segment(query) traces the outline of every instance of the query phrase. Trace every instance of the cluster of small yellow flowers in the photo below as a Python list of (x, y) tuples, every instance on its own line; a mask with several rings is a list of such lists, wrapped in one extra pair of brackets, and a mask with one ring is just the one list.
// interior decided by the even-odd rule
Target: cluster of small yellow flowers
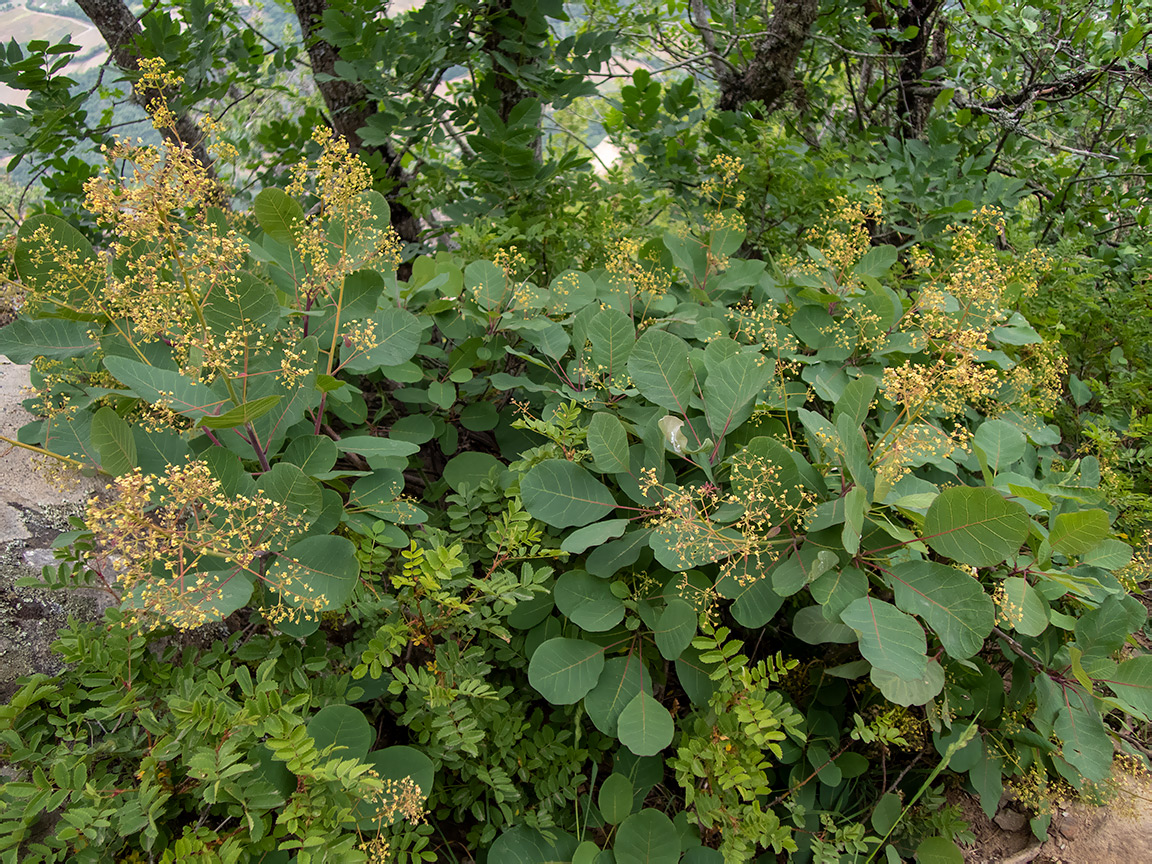
[(377, 806), (375, 817), (382, 828), (391, 824), (397, 815), (402, 815), (405, 820), (414, 825), (421, 823), (425, 816), (423, 805), (426, 795), (417, 783), (410, 777), (405, 777), (399, 780), (381, 779), (376, 771), (368, 771), (368, 776), (381, 781), (382, 789), (370, 792), (366, 799)]
[(139, 60), (140, 76), (133, 87), (140, 96), (145, 97), (151, 91), (159, 91), (160, 95), (151, 99), (148, 105), (148, 112), (152, 118), (154, 128), (159, 130), (168, 129), (175, 125), (176, 119), (163, 95), (166, 89), (179, 89), (184, 83), (183, 77), (168, 69), (163, 59), (156, 57), (146, 57)]
[(77, 386), (86, 383), (78, 380), (73, 369), (64, 366), (60, 360), (41, 356), (34, 358), (32, 365), (40, 378), (39, 386), (23, 388), (25, 395), (36, 400), (34, 410), (35, 414), (46, 418), (67, 417), (74, 413), (76, 407), (68, 397), (68, 392)]
[(650, 262), (647, 266), (636, 260), (642, 245), (641, 241), (633, 238), (626, 238), (616, 242), (610, 249), (605, 269), (612, 275), (614, 283), (627, 289), (634, 296), (645, 296), (652, 298), (663, 295), (672, 283), (671, 275), (663, 269)]
[(896, 435), (883, 437), (873, 446), (873, 461), (879, 486), (889, 488), (910, 471), (912, 466), (921, 464), (930, 459), (942, 459), (948, 457), (957, 450), (965, 450), (970, 446), (971, 432), (961, 425), (956, 425), (950, 432), (926, 423), (915, 423), (902, 428)]
[[(794, 488), (782, 489), (779, 480), (781, 468), (756, 457), (736, 457), (730, 478), (739, 488), (739, 494), (724, 494), (713, 482), (696, 486), (668, 488), (662, 485), (651, 470), (643, 471), (638, 482), (645, 498), (658, 498), (658, 505), (649, 522), (654, 528), (673, 528), (676, 533), (671, 550), (685, 563), (694, 560), (721, 560), (721, 576), (730, 576), (743, 585), (760, 578), (778, 562), (790, 543), (790, 538), (781, 536), (783, 527), (793, 521), (801, 521), (815, 503), (814, 495)], [(714, 523), (711, 516), (720, 506), (736, 505), (741, 508), (741, 515), (729, 524)]]
[(298, 350), (290, 345), (284, 344), (282, 348), (282, 354), (280, 371), (277, 377), (281, 384), (290, 390), (294, 388), (308, 375), (312, 368), (302, 351)]
[(300, 523), (287, 517), (285, 506), (260, 493), (252, 495), (226, 494), (205, 463), (197, 461), (169, 467), (163, 476), (142, 473), (139, 469), (119, 477), (109, 487), (113, 497), (105, 504), (93, 497), (87, 506), (86, 522), (94, 537), (100, 556), (116, 565), (118, 585), (133, 596), (138, 612), (132, 623), (147, 628), (168, 624), (183, 630), (197, 627), (218, 616), (213, 605), (220, 594), (220, 586), (211, 585), (204, 570), (205, 562), (218, 569), (221, 560), (235, 572), (244, 571), (261, 578), (252, 561), (271, 551), (269, 543), (275, 529), (290, 534)]
[(371, 321), (358, 321), (348, 324), (344, 334), (344, 347), (352, 350), (347, 357), (341, 357), (344, 364), (353, 354), (371, 351), (379, 344), (375, 326)]
[(913, 272), (920, 273), (926, 273), (932, 270), (936, 265), (936, 259), (932, 252), (919, 246), (914, 246), (908, 252), (908, 259), (909, 265)]
[(293, 183), (287, 189), (290, 195), (301, 196), (311, 187), (320, 200), (324, 209), (340, 213), (351, 207), (359, 193), (368, 188), (371, 182), (371, 174), (366, 164), (356, 155), (351, 153), (347, 139), (334, 135), (330, 127), (318, 126), (313, 131), (311, 138), (321, 149), (321, 154), (315, 162), (303, 160), (292, 168)]
[(750, 299), (740, 302), (726, 311), (726, 318), (734, 324), (735, 330), (731, 338), (751, 344), (761, 344), (766, 351), (787, 352), (797, 350), (799, 344), (789, 330), (781, 325), (780, 311), (775, 305), (757, 305)]
[(18, 278), (15, 266), (14, 255), (17, 239), (17, 234), (13, 233), (0, 237), (0, 326), (8, 324), (25, 302), (25, 288)]
[(996, 624), (1013, 627), (1023, 620), (1024, 614), (1022, 607), (1013, 603), (1008, 596), (1003, 581), (995, 587), (992, 595), (996, 610)]
[[(705, 215), (704, 226), (705, 230), (710, 233), (736, 232), (741, 234), (746, 229), (744, 218), (736, 211), (730, 210), (711, 212)], [(721, 271), (727, 268), (729, 263), (729, 257), (714, 254), (710, 245), (706, 250), (707, 268), (709, 273)]]
[(56, 458), (35, 453), (30, 456), (30, 463), (34, 471), (52, 488), (62, 493), (68, 493), (74, 491), (80, 487), (84, 479), (83, 475), (69, 463)]
[[(858, 340), (860, 347), (866, 352), (875, 352), (884, 348), (892, 337), (889, 329), (883, 326), (881, 316), (875, 311), (861, 303), (850, 303), (843, 306), (844, 315), (840, 326), (847, 336), (842, 340), (838, 337), (838, 343), (847, 348), (855, 348), (851, 341), (853, 336)], [(848, 333), (849, 328), (844, 324), (848, 321), (854, 321), (856, 326), (854, 334)]]
[(1019, 347), (1020, 356), (1016, 364), (1004, 376), (1004, 392), (997, 398), (1006, 407), (1026, 412), (1033, 411), (1042, 414), (1050, 413), (1059, 403), (1062, 397), (1064, 383), (1067, 377), (1067, 361), (1056, 342), (1042, 342)]
[(998, 370), (977, 360), (972, 352), (964, 352), (923, 365), (907, 361), (899, 367), (886, 367), (883, 372), (882, 390), (886, 398), (903, 407), (906, 416), (913, 417), (920, 415), (925, 408), (932, 407), (945, 417), (957, 415), (970, 405), (989, 405), (1000, 391), (1001, 380)]
[(217, 162), (230, 162), (236, 159), (239, 155), (236, 147), (225, 140), (223, 130), (217, 119), (205, 114), (198, 123), (199, 127), (209, 141), (206, 150)]
[(498, 249), (493, 258), (493, 263), (504, 272), (507, 282), (514, 282), (518, 280), (520, 271), (527, 266), (527, 260), (515, 245), (504, 249)]
[(183, 431), (191, 428), (194, 424), (192, 420), (178, 413), (171, 408), (170, 400), (162, 398), (152, 403), (141, 401), (127, 418), (145, 431), (151, 433), (163, 431)]
[(29, 262), (35, 270), (48, 270), (58, 275), (59, 280), (52, 289), (46, 289), (42, 286), (35, 292), (30, 293), (30, 285), (12, 282), (14, 295), (27, 301), (33, 309), (42, 303), (78, 306), (79, 311), (98, 312), (103, 311), (96, 302), (106, 269), (106, 263), (96, 257), (82, 257), (79, 250), (53, 238), (50, 227), (45, 225), (38, 228), (33, 232), (27, 244)]
[(358, 851), (365, 853), (368, 864), (385, 864), (388, 860), (390, 853), (390, 843), (383, 837), (378, 835), (374, 837), (363, 839), (357, 844)]
[(586, 343), (578, 359), (576, 369), (576, 375), (580, 384), (587, 389), (607, 390), (611, 389), (622, 390), (631, 387), (633, 383), (623, 363), (617, 363), (615, 368), (610, 368), (597, 363), (593, 360), (590, 342)]
[(859, 335), (855, 327), (850, 326), (849, 316), (845, 315), (833, 321), (830, 325), (820, 328), (821, 335), (831, 336), (836, 347), (849, 351), (855, 350), (859, 341)]
[(732, 199), (728, 206), (739, 207), (744, 203), (745, 195), (743, 191), (734, 191), (744, 167), (744, 163), (740, 158), (724, 154), (718, 154), (711, 162), (711, 167), (717, 176), (705, 180), (701, 187), (701, 197), (715, 201), (718, 208), (723, 207), (725, 203), (724, 199), (731, 193)]
[(873, 186), (867, 190), (864, 201), (850, 199), (844, 195), (833, 198), (833, 210), (820, 226), (811, 228), (804, 239), (822, 253), (826, 264), (810, 259), (797, 263), (794, 258), (788, 262), (801, 273), (815, 275), (830, 269), (837, 283), (849, 294), (855, 286), (855, 280), (850, 278), (856, 266), (869, 247), (871, 238), (867, 225), (868, 221), (878, 219), (882, 212), (882, 200), (879, 187)]
[(1076, 791), (1062, 778), (1050, 775), (1039, 765), (1034, 763), (1027, 771), (1011, 779), (1004, 785), (1013, 794), (1020, 805), (1040, 816), (1051, 815), (1060, 804), (1075, 799)]
[[(310, 264), (312, 292), (319, 290), (331, 293), (341, 274), (366, 266), (394, 269), (401, 260), (401, 241), (390, 224), (378, 225), (378, 217), (362, 193), (371, 185), (371, 172), (359, 155), (351, 153), (347, 140), (333, 134), (327, 127), (316, 127), (311, 139), (321, 147), (321, 154), (315, 161), (303, 160), (292, 168), (293, 180), (287, 190), (291, 195), (300, 196), (310, 189), (319, 199), (319, 206), (306, 217), (297, 240), (302, 259)], [(336, 237), (330, 236), (330, 222), (337, 218), (344, 224)]]

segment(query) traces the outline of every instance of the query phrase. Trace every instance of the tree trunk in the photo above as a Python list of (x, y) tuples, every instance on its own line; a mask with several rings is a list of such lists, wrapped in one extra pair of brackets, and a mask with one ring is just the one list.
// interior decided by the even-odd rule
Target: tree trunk
[[(77, 0), (78, 5), (100, 32), (109, 48), (113, 61), (123, 72), (135, 76), (139, 71), (139, 58), (134, 39), (144, 32), (139, 22), (122, 0)], [(205, 147), (203, 134), (188, 115), (182, 112), (176, 115), (174, 128), (160, 130), (167, 140), (184, 145), (202, 165), (212, 179), (216, 179), (214, 164)], [(153, 88), (139, 93), (133, 88), (131, 99), (147, 111), (150, 104), (156, 99), (163, 101), (163, 94)], [(224, 193), (222, 188), (219, 193), (223, 203)]]
[(352, 152), (371, 150), (378, 152), (388, 166), (389, 174), (398, 181), (398, 185), (388, 197), (391, 210), (391, 224), (401, 239), (407, 242), (417, 242), (421, 233), (418, 221), (408, 208), (396, 200), (395, 193), (406, 185), (407, 181), (395, 150), (388, 144), (372, 147), (365, 146), (358, 133), (369, 117), (377, 112), (376, 102), (370, 99), (366, 90), (361, 84), (344, 80), (336, 74), (335, 65), (339, 57), (337, 49), (316, 35), (321, 26), (321, 17), (327, 6), (327, 0), (292, 0), (308, 52), (314, 76), (319, 75), (327, 80), (314, 79), (327, 108), (333, 131), (346, 139)]
[(917, 27), (917, 33), (911, 39), (891, 46), (902, 56), (899, 62), (897, 100), (897, 114), (900, 124), (900, 133), (904, 139), (920, 139), (923, 135), (932, 104), (939, 89), (924, 85), (923, 75), (936, 61), (928, 54), (933, 38), (934, 18), (941, 5), (941, 0), (908, 0), (907, 6), (900, 9), (897, 19), (899, 31), (903, 32), (910, 27)]
[(767, 114), (778, 108), (778, 101), (795, 87), (795, 66), (818, 11), (818, 0), (778, 0), (767, 26), (767, 33), (757, 45), (752, 61), (743, 71), (726, 75), (720, 79), (721, 93), (717, 108), (723, 110), (738, 110), (751, 101), (761, 101)]
[[(508, 55), (504, 51), (502, 44), (506, 37), (502, 31), (506, 28), (504, 19), (510, 19), (521, 33), (525, 27), (525, 18), (515, 10), (513, 0), (489, 0), (485, 9), (484, 52), (490, 57), (501, 55), (506, 56), (510, 64), (519, 65), (522, 58)], [(534, 96), (532, 92), (523, 87), (519, 80), (508, 73), (500, 63), (493, 59), (490, 80), (498, 95), (499, 102), (497, 110), (502, 121), (506, 123), (512, 111), (521, 100)]]

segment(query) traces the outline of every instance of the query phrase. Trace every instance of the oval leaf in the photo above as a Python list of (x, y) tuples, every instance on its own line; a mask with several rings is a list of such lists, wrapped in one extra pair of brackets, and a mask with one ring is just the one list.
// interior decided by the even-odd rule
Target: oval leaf
[(609, 489), (579, 466), (566, 460), (550, 459), (533, 466), (521, 480), (521, 496), (528, 514), (554, 527), (582, 527), (607, 515), (615, 508), (616, 503)]
[(582, 640), (561, 637), (551, 639), (541, 644), (533, 654), (529, 664), (528, 675), (530, 684), (552, 704), (573, 704), (585, 696), (596, 684), (604, 667), (604, 648)]
[(629, 702), (621, 713), (617, 725), (617, 738), (633, 753), (638, 756), (651, 756), (658, 753), (670, 744), (675, 730), (675, 724), (668, 710), (652, 696), (642, 691)]
[(924, 539), (934, 551), (955, 561), (980, 567), (999, 564), (1018, 551), (1028, 534), (1030, 520), (1023, 506), (1013, 501), (1008, 501), (994, 489), (983, 487), (955, 487), (946, 489), (934, 500), (925, 517)]

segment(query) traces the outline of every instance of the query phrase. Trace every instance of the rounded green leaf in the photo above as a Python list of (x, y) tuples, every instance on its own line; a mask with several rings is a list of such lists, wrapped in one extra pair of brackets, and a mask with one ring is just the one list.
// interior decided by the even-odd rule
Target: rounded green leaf
[(446, 463), (443, 473), (443, 477), (451, 489), (458, 492), (465, 483), (474, 486), (487, 479), (491, 469), (504, 467), (495, 456), (487, 453), (470, 451), (455, 456)]
[(507, 830), (497, 838), (488, 851), (488, 861), (501, 864), (566, 864), (571, 861), (578, 846), (576, 838), (565, 832), (552, 829), (550, 833), (555, 837), (552, 841), (547, 840), (540, 831), (520, 825)]
[(252, 332), (254, 326), (260, 328), (271, 328), (280, 318), (280, 305), (272, 287), (251, 273), (240, 271), (234, 275), (233, 281), (224, 292), (212, 294), (211, 301), (204, 306), (204, 320), (215, 336), (221, 339), (236, 339), (237, 332)]
[(531, 657), (528, 670), (529, 683), (552, 704), (573, 704), (585, 696), (596, 684), (604, 667), (604, 648), (578, 639), (560, 637), (547, 640), (538, 647)]
[(725, 860), (722, 853), (715, 849), (702, 846), (696, 846), (686, 851), (681, 859), (681, 864), (725, 864)]
[(659, 810), (647, 808), (627, 818), (619, 827), (613, 849), (618, 864), (677, 864), (680, 858), (680, 840), (672, 820)]
[(903, 809), (903, 804), (900, 796), (889, 791), (881, 797), (874, 807), (870, 820), (873, 828), (879, 835), (886, 835), (891, 832), (899, 820)]
[(422, 324), (416, 316), (407, 310), (391, 307), (374, 312), (364, 320), (371, 328), (376, 345), (369, 350), (350, 354), (346, 360), (344, 368), (353, 373), (370, 373), (384, 366), (394, 366), (406, 362), (414, 356), (423, 339)]
[(521, 497), (528, 514), (554, 527), (582, 527), (607, 515), (615, 508), (616, 503), (609, 489), (579, 466), (566, 460), (550, 459), (533, 466), (521, 480)]
[(528, 630), (545, 620), (555, 607), (553, 595), (555, 580), (549, 580), (545, 585), (549, 590), (534, 594), (531, 599), (518, 601), (516, 605), (507, 615), (505, 619), (508, 626), (521, 630)]
[(821, 606), (807, 606), (798, 610), (793, 619), (792, 628), (795, 635), (804, 642), (813, 645), (829, 643), (848, 644), (856, 643), (858, 637), (853, 629), (839, 621), (826, 619)]
[(430, 417), (424, 414), (413, 414), (398, 419), (393, 423), (389, 432), (389, 436), (395, 439), (409, 441), (415, 444), (424, 444), (436, 436), (436, 425)]
[(427, 513), (409, 502), (397, 499), (403, 488), (403, 478), (400, 472), (390, 469), (382, 469), (360, 478), (353, 484), (346, 507), (348, 513), (368, 513), (380, 519), (397, 524), (418, 524), (427, 520)]
[(466, 405), (460, 412), (460, 423), (467, 430), (478, 432), (491, 430), (499, 424), (499, 414), (496, 407), (492, 402), (481, 401)]
[(290, 246), (294, 245), (305, 219), (301, 205), (282, 190), (275, 187), (266, 187), (256, 197), (253, 202), (253, 214), (262, 230), (275, 240)]
[(318, 435), (304, 435), (293, 438), (285, 450), (282, 460), (298, 467), (304, 474), (314, 477), (332, 470), (338, 456), (338, 451), (334, 442), (330, 437)]
[(102, 469), (110, 474), (116, 476), (130, 472), (137, 466), (137, 451), (131, 428), (125, 420), (110, 407), (105, 406), (96, 411), (92, 419), (91, 434), (92, 444), (98, 452)]
[(648, 328), (637, 340), (628, 358), (627, 368), (634, 385), (649, 401), (682, 415), (687, 413), (693, 392), (695, 378), (689, 362), (690, 346), (680, 338), (666, 331)]
[(625, 610), (622, 601), (613, 594), (609, 582), (595, 577), (582, 570), (573, 570), (563, 573), (557, 580), (554, 592), (555, 606), (574, 623), (587, 631), (600, 632), (612, 629), (624, 618)]
[(1029, 636), (1040, 636), (1049, 625), (1049, 608), (1043, 597), (1023, 577), (1013, 577), (1003, 580), (1004, 598), (1002, 613), (1018, 633)]
[(631, 780), (622, 774), (613, 773), (602, 783), (597, 800), (598, 806), (605, 821), (612, 825), (617, 825), (624, 821), (631, 813), (634, 801), (634, 789)]
[(974, 655), (982, 648), (994, 625), (995, 605), (978, 580), (955, 568), (933, 562), (914, 561), (895, 566), (890, 572), (890, 580), (894, 588), (896, 605), (905, 611), (919, 616), (931, 627), (950, 656), (957, 659), (965, 659)]
[(479, 260), (467, 264), (464, 273), (465, 288), (472, 294), (482, 309), (489, 310), (499, 307), (512, 299), (514, 285), (502, 268), (490, 261)]
[(881, 692), (888, 701), (907, 707), (924, 705), (940, 693), (945, 683), (945, 675), (943, 669), (935, 659), (928, 660), (924, 675), (914, 678), (907, 676), (901, 677), (892, 672), (874, 666), (870, 672), (871, 681)]
[(997, 565), (1017, 552), (1028, 535), (1030, 520), (1024, 507), (1013, 501), (1008, 501), (995, 489), (984, 487), (952, 487), (941, 492), (928, 509), (924, 525), (924, 540), (937, 553), (958, 562), (980, 567)]
[(341, 704), (334, 704), (321, 709), (308, 723), (306, 729), (309, 736), (314, 739), (318, 751), (334, 745), (333, 758), (344, 759), (353, 758), (363, 760), (367, 755), (376, 736), (374, 730), (362, 712), (353, 706)]
[(608, 473), (622, 473), (630, 471), (630, 465), (627, 435), (622, 423), (615, 415), (602, 411), (594, 414), (587, 430), (586, 442), (598, 469)]
[(562, 551), (574, 554), (584, 553), (588, 548), (600, 546), (610, 539), (617, 538), (624, 534), (630, 524), (630, 520), (624, 519), (614, 519), (597, 522), (568, 534), (561, 545)]
[(592, 840), (584, 840), (577, 848), (573, 854), (571, 864), (595, 864), (601, 852), (600, 848)]
[(410, 441), (400, 440), (370, 435), (346, 436), (335, 443), (340, 452), (353, 452), (370, 459), (374, 457), (404, 457), (419, 452), (420, 446)]
[(922, 841), (916, 849), (916, 858), (919, 864), (964, 864), (964, 855), (952, 840), (942, 836), (933, 836)]
[(907, 679), (916, 680), (925, 674), (927, 659), (925, 654), (927, 645), (923, 628), (911, 617), (890, 604), (867, 595), (848, 605), (841, 614), (841, 620), (858, 633), (861, 654), (874, 666), (887, 670)]
[(360, 568), (354, 544), (346, 538), (332, 535), (308, 537), (290, 546), (283, 552), (276, 555), (267, 575), (267, 583), (279, 592), (287, 605), (313, 612), (342, 608), (351, 597), (359, 578)]
[(715, 665), (705, 663), (700, 659), (702, 651), (690, 645), (675, 662), (677, 679), (694, 706), (706, 706), (716, 687), (710, 676), (715, 669)]
[(51, 318), (32, 320), (19, 318), (0, 328), (0, 353), (16, 364), (30, 364), (39, 356), (57, 359), (88, 355), (95, 350), (96, 344), (89, 335), (93, 325), (89, 322)]
[(624, 708), (619, 717), (617, 725), (617, 738), (633, 753), (638, 756), (650, 756), (658, 753), (670, 744), (675, 731), (674, 721), (667, 709), (658, 701), (646, 692), (641, 691)]
[(696, 633), (698, 622), (697, 612), (689, 603), (677, 598), (671, 598), (658, 618), (654, 632), (654, 638), (662, 656), (668, 660), (676, 660), (690, 644)]
[(584, 707), (596, 728), (605, 734), (615, 737), (618, 731), (618, 720), (625, 707), (641, 692), (651, 693), (652, 687), (651, 679), (638, 657), (630, 655), (625, 657), (615, 657), (607, 660), (597, 683), (584, 697)]
[(597, 373), (611, 379), (624, 371), (626, 362), (636, 342), (635, 328), (630, 317), (617, 310), (608, 308), (601, 310), (593, 316), (588, 325), (587, 337), (591, 345), (593, 363)]
[(771, 379), (774, 366), (763, 354), (742, 352), (732, 355), (708, 367), (708, 376), (702, 389), (705, 411), (709, 428), (718, 440), (744, 423), (751, 415), (755, 398), (767, 385)]
[(1049, 541), (1054, 552), (1065, 555), (1081, 555), (1095, 547), (1108, 537), (1111, 532), (1109, 517), (1103, 509), (1090, 509), (1073, 512), (1061, 513), (1053, 519), (1049, 537)]
[(1024, 456), (1028, 444), (1024, 432), (1014, 425), (1002, 420), (987, 420), (977, 430), (973, 439), (973, 445), (982, 451), (990, 469), (996, 472), (1016, 462)]
[(316, 521), (323, 509), (323, 494), (320, 486), (293, 464), (281, 461), (259, 477), (256, 488), (273, 501), (284, 506), (287, 518), (295, 521), (296, 525), (270, 526), (281, 539), (286, 540), (301, 534)]
[(1152, 655), (1140, 655), (1122, 662), (1105, 682), (1119, 697), (1152, 719)]

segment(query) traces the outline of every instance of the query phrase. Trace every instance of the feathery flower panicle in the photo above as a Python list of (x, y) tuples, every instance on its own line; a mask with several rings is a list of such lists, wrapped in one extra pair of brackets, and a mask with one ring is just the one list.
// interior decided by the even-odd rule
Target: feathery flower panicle
[[(206, 463), (195, 461), (169, 467), (163, 475), (145, 474), (139, 470), (119, 476), (111, 485), (112, 499), (104, 504), (93, 497), (87, 506), (86, 523), (94, 535), (98, 554), (115, 565), (119, 585), (138, 609), (131, 622), (145, 629), (168, 625), (187, 630), (219, 618), (216, 604), (223, 590), (209, 574), (219, 574), (224, 567), (234, 577), (241, 573), (266, 581), (257, 559), (271, 552), (274, 533), (278, 544), (301, 525), (287, 515), (286, 507), (263, 494), (225, 494), (219, 481), (213, 477)], [(289, 586), (273, 585), (283, 593)]]

